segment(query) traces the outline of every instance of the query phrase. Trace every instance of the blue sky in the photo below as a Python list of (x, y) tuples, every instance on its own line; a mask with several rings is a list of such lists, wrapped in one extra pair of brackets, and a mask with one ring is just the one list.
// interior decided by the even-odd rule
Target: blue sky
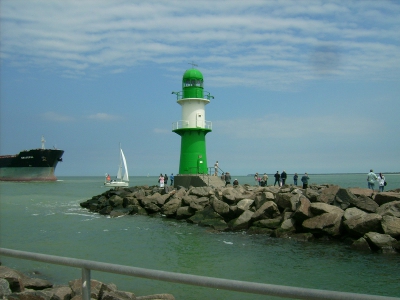
[(194, 62), (203, 74), (205, 89), (215, 97), (206, 107), (206, 120), (212, 121), (213, 131), (206, 136), (208, 166), (218, 160), (222, 170), (238, 175), (260, 172), (274, 173), (280, 171), (304, 173), (368, 172), (371, 167), (377, 172), (400, 171), (399, 111), (400, 107), (400, 2), (395, 1), (143, 1), (35, 1), (1, 0), (1, 154), (14, 154), (24, 149), (39, 148), (41, 136), (45, 135), (46, 146), (65, 149), (64, 161), (57, 166), (57, 176), (115, 174), (117, 170), (119, 141), (124, 149), (131, 175), (140, 175), (179, 172), (180, 137), (172, 131), (172, 123), (181, 119), (181, 108), (172, 92), (181, 90), (182, 75)]

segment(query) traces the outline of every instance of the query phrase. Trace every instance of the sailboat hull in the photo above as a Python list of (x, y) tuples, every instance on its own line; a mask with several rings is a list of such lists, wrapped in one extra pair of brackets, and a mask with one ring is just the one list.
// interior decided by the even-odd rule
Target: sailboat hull
[(105, 181), (104, 186), (111, 187), (127, 187), (130, 185), (126, 182), (121, 182), (117, 181), (115, 182), (106, 182)]

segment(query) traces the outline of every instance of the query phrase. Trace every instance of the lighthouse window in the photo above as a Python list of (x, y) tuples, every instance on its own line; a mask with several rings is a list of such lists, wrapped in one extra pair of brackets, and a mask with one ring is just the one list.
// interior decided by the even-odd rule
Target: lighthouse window
[(187, 79), (189, 80), (184, 81), (183, 86), (186, 87), (194, 86), (199, 87), (203, 87), (203, 81), (201, 80), (191, 79)]

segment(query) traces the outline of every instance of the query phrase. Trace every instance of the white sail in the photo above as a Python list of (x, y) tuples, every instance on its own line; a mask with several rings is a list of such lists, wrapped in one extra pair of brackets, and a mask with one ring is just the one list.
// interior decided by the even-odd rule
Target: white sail
[[(121, 180), (122, 178), (122, 160), (120, 156), (120, 162), (117, 174), (117, 179)], [(122, 148), (121, 151), (122, 153)]]
[(121, 154), (124, 165), (124, 170), (125, 172), (123, 178), (124, 181), (129, 181), (129, 178), (127, 165), (125, 157), (123, 152), (121, 148)]

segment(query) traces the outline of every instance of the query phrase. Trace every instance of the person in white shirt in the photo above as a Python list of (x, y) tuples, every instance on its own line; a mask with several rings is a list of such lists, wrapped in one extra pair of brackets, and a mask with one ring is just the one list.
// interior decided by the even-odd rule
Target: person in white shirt
[(385, 182), (385, 178), (383, 174), (381, 173), (380, 172), (377, 180), (379, 185), (379, 191), (382, 192), (384, 191)]

